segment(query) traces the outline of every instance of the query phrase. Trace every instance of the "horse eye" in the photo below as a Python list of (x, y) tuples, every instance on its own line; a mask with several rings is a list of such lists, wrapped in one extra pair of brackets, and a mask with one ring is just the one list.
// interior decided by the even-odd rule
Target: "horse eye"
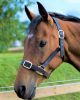
[(41, 40), (39, 44), (39, 45), (41, 48), (45, 46), (47, 42), (42, 40)]

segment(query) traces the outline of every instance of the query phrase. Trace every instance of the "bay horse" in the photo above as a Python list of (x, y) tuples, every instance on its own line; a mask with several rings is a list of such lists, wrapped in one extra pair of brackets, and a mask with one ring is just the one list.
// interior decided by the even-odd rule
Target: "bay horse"
[(61, 14), (55, 13), (48, 13), (41, 3), (37, 2), (40, 15), (37, 16), (34, 14), (25, 6), (25, 10), (27, 15), (31, 22), (28, 29), (28, 36), (25, 38), (24, 43), (24, 53), (23, 60), (22, 60), (20, 68), (19, 68), (14, 87), (15, 91), (19, 97), (23, 99), (32, 100), (35, 95), (36, 87), (52, 73), (63, 61), (67, 62), (71, 64), (79, 71), (80, 71), (80, 19), (76, 17), (70, 16), (66, 16)]

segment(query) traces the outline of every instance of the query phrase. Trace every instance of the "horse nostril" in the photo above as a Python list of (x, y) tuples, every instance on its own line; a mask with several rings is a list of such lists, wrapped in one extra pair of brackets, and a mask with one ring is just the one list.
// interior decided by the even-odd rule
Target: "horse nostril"
[(14, 89), (18, 97), (22, 98), (23, 99), (32, 100), (32, 99), (35, 95), (35, 93), (36, 87), (32, 87), (32, 85), (30, 88), (26, 88), (23, 84), (22, 86), (15, 87)]
[(24, 97), (26, 91), (26, 87), (24, 86), (19, 86), (18, 91), (17, 89), (17, 94), (20, 98)]

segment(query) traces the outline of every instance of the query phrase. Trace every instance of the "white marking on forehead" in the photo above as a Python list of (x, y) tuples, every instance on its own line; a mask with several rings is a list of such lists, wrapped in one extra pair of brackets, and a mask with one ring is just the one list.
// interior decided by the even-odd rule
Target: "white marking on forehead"
[(32, 38), (34, 35), (33, 34), (29, 34), (28, 37), (28, 39)]

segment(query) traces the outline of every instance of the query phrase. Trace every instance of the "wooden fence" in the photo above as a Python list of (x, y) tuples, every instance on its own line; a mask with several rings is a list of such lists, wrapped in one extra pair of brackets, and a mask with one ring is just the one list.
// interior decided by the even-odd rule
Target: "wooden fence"
[[(80, 82), (76, 82), (78, 83), (69, 83), (71, 84), (67, 83), (69, 84), (57, 85), (53, 86), (41, 87), (37, 88), (36, 93), (36, 94), (35, 98), (39, 98), (52, 96), (56, 95), (67, 94), (71, 93), (80, 92)], [(20, 99), (19, 99), (13, 91), (8, 91), (6, 92), (0, 92), (0, 100), (22, 100)]]

